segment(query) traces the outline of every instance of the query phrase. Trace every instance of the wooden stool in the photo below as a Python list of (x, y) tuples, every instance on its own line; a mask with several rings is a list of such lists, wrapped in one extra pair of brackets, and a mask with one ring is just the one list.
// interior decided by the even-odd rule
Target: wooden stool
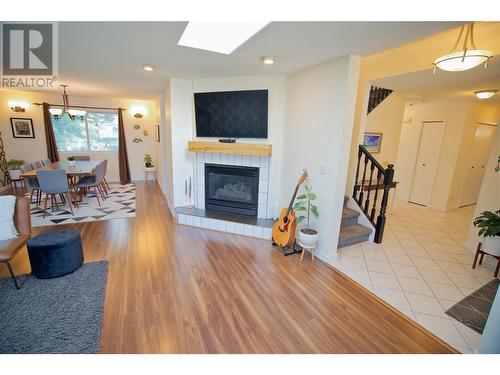
[(153, 177), (153, 181), (156, 181), (157, 177), (156, 176), (156, 167), (152, 166), (154, 167), (145, 167), (144, 170), (144, 181), (147, 182), (148, 180), (147, 178), (149, 173), (152, 173)]
[(494, 274), (495, 279), (498, 275), (500, 268), (500, 256), (494, 255), (481, 250), (482, 243), (479, 243), (477, 249), (474, 259), (472, 268), (475, 269), (478, 258), (480, 254), (481, 256), (479, 260), (479, 265), (481, 265), (485, 254), (493, 257), (497, 259), (497, 265)]
[(302, 251), (300, 259), (300, 263), (301, 261), (302, 263), (305, 252), (306, 249), (310, 250), (312, 262), (314, 262), (314, 246), (307, 246), (303, 244), (299, 241), (298, 244), (301, 248), (302, 246)]

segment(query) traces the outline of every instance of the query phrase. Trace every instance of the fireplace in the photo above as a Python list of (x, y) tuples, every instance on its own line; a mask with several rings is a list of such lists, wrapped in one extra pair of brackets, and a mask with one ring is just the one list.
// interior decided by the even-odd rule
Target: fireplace
[(205, 164), (205, 209), (210, 210), (224, 211), (230, 213), (251, 216), (257, 216), (259, 188), (259, 168), (227, 165)]

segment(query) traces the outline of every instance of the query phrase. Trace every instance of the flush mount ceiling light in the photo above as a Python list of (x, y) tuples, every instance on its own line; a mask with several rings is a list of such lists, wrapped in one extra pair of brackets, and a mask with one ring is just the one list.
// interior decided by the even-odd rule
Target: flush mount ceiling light
[(155, 69), (156, 68), (152, 65), (148, 64), (143, 64), (142, 66), (145, 71), (154, 71)]
[[(485, 64), (485, 68), (487, 67), (488, 61), (492, 56), (492, 52), (487, 50), (480, 50), (476, 49), (473, 37), (474, 23), (462, 26), (456, 42), (449, 54), (437, 58), (434, 62), (434, 74), (437, 68), (447, 71), (463, 71), (471, 69), (483, 63)], [(463, 39), (463, 46), (461, 51), (455, 51), (461, 40), (465, 31), (465, 35)]]
[(260, 58), (263, 63), (267, 65), (270, 65), (274, 63), (275, 62), (275, 58), (270, 56), (263, 56)]
[(499, 91), (495, 89), (489, 89), (491, 90), (487, 90), (475, 91), (474, 94), (480, 99), (487, 99), (492, 97)]
[(268, 24), (270, 22), (189, 22), (181, 37), (178, 42), (178, 45), (216, 52), (226, 54), (230, 54), (244, 43)]

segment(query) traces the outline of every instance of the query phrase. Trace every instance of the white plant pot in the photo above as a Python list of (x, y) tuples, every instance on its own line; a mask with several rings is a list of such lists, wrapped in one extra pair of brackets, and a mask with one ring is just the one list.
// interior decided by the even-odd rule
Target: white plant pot
[(304, 233), (305, 228), (301, 228), (303, 229), (300, 229), (298, 235), (298, 239), (299, 245), (301, 245), (307, 248), (314, 248), (319, 238), (319, 234), (318, 232), (314, 230), (309, 230), (315, 232), (310, 234), (308, 233)]
[(500, 256), (500, 236), (494, 236), (492, 237), (484, 237), (481, 250), (489, 254), (497, 256)]
[(68, 161), (68, 166), (73, 167), (76, 165), (76, 161), (74, 160), (70, 161), (69, 159)]
[(9, 175), (11, 180), (19, 180), (21, 175), (21, 170), (19, 169), (12, 169), (14, 170), (9, 170)]

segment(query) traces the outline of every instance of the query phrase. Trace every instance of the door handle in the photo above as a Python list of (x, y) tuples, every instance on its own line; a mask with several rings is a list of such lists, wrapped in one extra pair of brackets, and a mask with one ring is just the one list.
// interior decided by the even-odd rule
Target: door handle
[(426, 163), (423, 163), (422, 166), (426, 166)]

